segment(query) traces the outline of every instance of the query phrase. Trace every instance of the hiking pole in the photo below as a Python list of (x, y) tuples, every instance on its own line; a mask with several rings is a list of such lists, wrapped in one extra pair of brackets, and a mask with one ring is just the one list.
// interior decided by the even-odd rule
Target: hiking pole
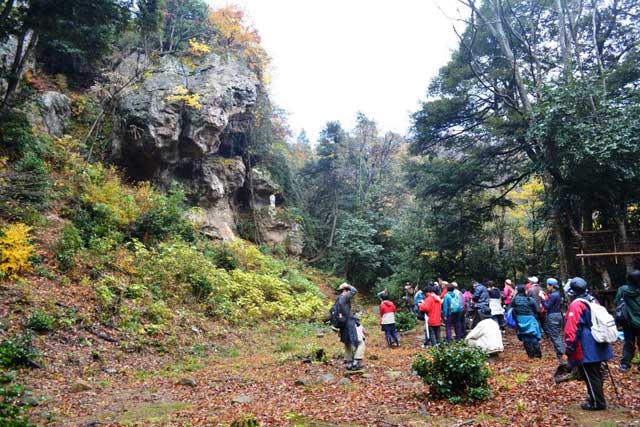
[(608, 362), (605, 361), (604, 363), (608, 373), (614, 389), (614, 391), (618, 400), (619, 401), (620, 401), (620, 397), (617, 386), (614, 380), (613, 376), (609, 367)]

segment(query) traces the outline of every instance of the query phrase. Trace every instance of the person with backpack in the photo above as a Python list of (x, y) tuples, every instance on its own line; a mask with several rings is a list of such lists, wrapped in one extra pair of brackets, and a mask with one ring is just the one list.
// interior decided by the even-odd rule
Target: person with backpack
[(418, 308), (425, 313), (425, 320), (427, 327), (425, 337), (425, 341), (422, 347), (425, 348), (429, 345), (435, 346), (440, 343), (440, 329), (442, 321), (442, 302), (437, 294), (435, 294), (432, 286), (427, 287), (427, 296)]
[(585, 410), (603, 410), (607, 407), (603, 389), (603, 363), (613, 358), (612, 347), (609, 342), (598, 342), (603, 340), (594, 328), (597, 324), (602, 323), (598, 317), (604, 309), (598, 303), (587, 291), (587, 282), (578, 276), (570, 280), (567, 294), (572, 300), (567, 310), (565, 329), (564, 327), (566, 352), (568, 357), (569, 367), (578, 366), (580, 374), (585, 382), (587, 391), (587, 400), (580, 406)]
[(546, 335), (551, 341), (556, 352), (556, 357), (560, 363), (565, 363), (565, 347), (560, 335), (562, 327), (562, 318), (561, 309), (562, 297), (559, 290), (559, 281), (553, 277), (546, 280), (548, 294), (542, 302), (546, 312), (546, 316), (543, 325), (543, 329)]
[[(640, 270), (633, 270), (628, 276), (628, 283), (619, 288), (614, 301), (617, 307), (622, 310), (624, 339), (623, 353), (619, 367), (624, 373), (631, 368), (631, 364), (635, 354), (635, 348), (637, 342), (640, 349)], [(637, 368), (640, 372), (640, 363)], [(625, 303), (622, 307), (620, 303)]]
[(344, 344), (345, 350), (344, 358), (345, 368), (348, 370), (360, 369), (362, 365), (362, 360), (357, 358), (356, 351), (360, 342), (358, 338), (357, 325), (358, 321), (352, 312), (351, 301), (357, 292), (356, 288), (347, 283), (342, 283), (338, 289), (340, 293), (331, 311), (331, 320), (333, 325), (339, 329), (340, 341)]
[(539, 343), (541, 336), (541, 332), (538, 318), (540, 313), (539, 308), (533, 299), (526, 294), (526, 285), (518, 285), (516, 294), (511, 303), (516, 322), (516, 331), (518, 339), (522, 342), (526, 352), (529, 358), (541, 358), (542, 355)]
[(419, 306), (425, 298), (425, 292), (421, 289), (419, 289), (416, 285), (416, 290), (414, 296), (414, 312), (416, 313), (418, 320), (424, 320), (424, 313), (419, 310)]
[(382, 300), (379, 307), (380, 311), (380, 323), (382, 331), (385, 332), (385, 336), (389, 349), (395, 342), (396, 348), (400, 346), (395, 324), (395, 316), (396, 308), (393, 302), (389, 300), (389, 296), (385, 294), (380, 296)]
[(448, 291), (444, 297), (442, 304), (442, 312), (445, 322), (446, 341), (452, 341), (452, 329), (455, 329), (455, 337), (457, 341), (461, 340), (463, 337), (464, 319), (463, 306), (463, 297), (461, 292), (457, 288), (458, 286), (456, 282), (451, 282), (448, 286)]

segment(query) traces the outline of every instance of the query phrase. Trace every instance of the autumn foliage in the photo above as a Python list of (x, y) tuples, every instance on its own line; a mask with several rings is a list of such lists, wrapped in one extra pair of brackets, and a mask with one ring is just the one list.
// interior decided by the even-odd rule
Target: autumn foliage
[(21, 223), (14, 223), (7, 226), (1, 230), (0, 243), (0, 275), (12, 278), (18, 277), (18, 274), (27, 271), (31, 268), (30, 258), (35, 252), (33, 245), (29, 242), (31, 227)]

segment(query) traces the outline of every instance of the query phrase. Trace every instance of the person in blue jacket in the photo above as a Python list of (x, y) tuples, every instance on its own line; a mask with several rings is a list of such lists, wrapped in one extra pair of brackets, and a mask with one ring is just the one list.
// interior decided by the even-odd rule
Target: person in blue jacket
[(561, 306), (562, 298), (559, 288), (559, 281), (553, 277), (546, 280), (548, 294), (546, 299), (541, 302), (545, 309), (546, 315), (543, 325), (543, 329), (546, 335), (551, 341), (554, 347), (558, 361), (565, 364), (564, 358), (565, 354), (565, 347), (561, 338), (562, 322)]

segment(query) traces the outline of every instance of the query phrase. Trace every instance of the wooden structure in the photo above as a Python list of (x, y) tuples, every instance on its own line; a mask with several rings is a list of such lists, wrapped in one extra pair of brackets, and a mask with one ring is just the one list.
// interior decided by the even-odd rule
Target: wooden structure
[(618, 231), (614, 230), (585, 231), (581, 233), (585, 241), (587, 248), (587, 252), (574, 239), (574, 249), (578, 258), (609, 257), (615, 257), (615, 262), (618, 263), (618, 257), (636, 257), (640, 256), (640, 229), (634, 229), (632, 230), (627, 230), (627, 240), (626, 244), (622, 244)]

